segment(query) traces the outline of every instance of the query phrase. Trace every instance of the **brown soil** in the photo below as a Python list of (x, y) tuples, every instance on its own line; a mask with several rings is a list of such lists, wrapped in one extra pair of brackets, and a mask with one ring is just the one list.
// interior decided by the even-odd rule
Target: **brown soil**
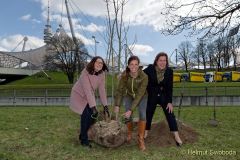
[[(152, 145), (162, 147), (172, 146), (176, 146), (176, 144), (173, 136), (169, 129), (168, 125), (166, 121), (160, 121), (162, 122), (154, 123), (153, 123), (150, 131), (149, 132), (148, 136), (145, 141), (146, 145)], [(179, 121), (178, 122), (179, 134), (184, 144), (193, 143), (197, 141), (198, 139), (198, 135), (199, 135), (194, 129), (187, 125)], [(137, 142), (137, 123), (134, 123), (133, 140), (131, 143), (132, 144), (136, 144)]]

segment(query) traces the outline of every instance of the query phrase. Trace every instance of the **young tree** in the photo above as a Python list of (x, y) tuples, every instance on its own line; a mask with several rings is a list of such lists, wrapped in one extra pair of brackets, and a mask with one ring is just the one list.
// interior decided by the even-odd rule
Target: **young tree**
[(112, 64), (110, 65), (115, 65), (115, 60), (117, 63), (118, 73), (120, 70), (124, 65), (122, 62), (122, 58), (124, 57), (123, 53), (126, 40), (128, 31), (128, 26), (125, 25), (123, 17), (124, 13), (124, 8), (128, 0), (104, 0), (106, 4), (107, 12), (106, 24), (107, 28), (106, 41), (108, 46), (107, 55), (107, 62), (108, 66), (110, 64), (110, 60), (112, 60)]

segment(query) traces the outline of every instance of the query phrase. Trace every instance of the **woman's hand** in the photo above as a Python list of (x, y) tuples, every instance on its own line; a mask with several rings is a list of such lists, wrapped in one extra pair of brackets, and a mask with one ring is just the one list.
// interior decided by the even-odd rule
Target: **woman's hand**
[(172, 103), (168, 103), (166, 108), (170, 114), (171, 113), (173, 112), (173, 107)]
[(119, 106), (115, 106), (114, 109), (114, 113), (117, 113), (115, 114), (119, 113)]
[(132, 113), (131, 109), (130, 111), (129, 109), (128, 111), (124, 113), (125, 118), (129, 119)]
[(104, 106), (104, 115), (107, 115), (109, 119), (110, 117), (110, 115), (108, 106), (106, 106), (108, 105)]

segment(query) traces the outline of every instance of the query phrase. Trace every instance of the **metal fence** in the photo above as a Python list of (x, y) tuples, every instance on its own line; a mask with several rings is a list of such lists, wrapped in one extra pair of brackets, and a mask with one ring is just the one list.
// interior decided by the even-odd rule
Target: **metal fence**
[(184, 87), (186, 88), (180, 87), (174, 87), (173, 90), (173, 96), (181, 96), (181, 93), (183, 93), (183, 96), (207, 96), (205, 97), (211, 96), (215, 96), (213, 95), (220, 96), (240, 96), (240, 86), (226, 86), (216, 87), (212, 86), (210, 87)]
[[(192, 106), (199, 105), (197, 106), (208, 105), (213, 105), (216, 96), (216, 105), (220, 106), (224, 105), (225, 106), (229, 106), (238, 105), (239, 107), (240, 101), (240, 86), (236, 86), (234, 87), (216, 87), (216, 91), (214, 87), (185, 87), (187, 88), (175, 87), (173, 90), (173, 101), (174, 105), (178, 105), (183, 95), (182, 104), (188, 106)], [(19, 106), (23, 105), (26, 106), (35, 106), (33, 105), (42, 106), (49, 106), (54, 105), (69, 106), (69, 100), (71, 89), (56, 88), (54, 89), (0, 89), (0, 106), (10, 106), (8, 105)], [(109, 94), (108, 99), (109, 104), (111, 104), (113, 100)], [(99, 100), (96, 101), (99, 102)], [(112, 92), (107, 92), (110, 93)]]
[[(173, 96), (181, 96), (182, 93), (183, 95), (184, 96), (215, 96), (213, 95), (220, 96), (240, 96), (240, 86), (235, 86), (215, 87), (217, 88), (210, 86), (212, 87), (174, 87), (173, 90)], [(71, 88), (62, 89), (64, 88), (57, 88), (53, 89), (0, 89), (0, 98), (9, 97), (57, 97), (69, 97), (71, 92)], [(108, 91), (108, 96), (111, 96), (111, 91)]]

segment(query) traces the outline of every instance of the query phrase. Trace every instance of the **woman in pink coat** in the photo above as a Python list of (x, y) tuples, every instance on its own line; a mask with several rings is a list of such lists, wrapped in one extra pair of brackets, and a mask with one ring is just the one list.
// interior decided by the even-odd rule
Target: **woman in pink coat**
[(74, 85), (71, 92), (70, 101), (70, 106), (71, 110), (81, 115), (81, 119), (80, 124), (81, 125), (80, 130), (79, 140), (80, 140), (82, 145), (85, 146), (92, 148), (90, 144), (89, 144), (87, 132), (90, 127), (94, 122), (98, 115), (98, 112), (96, 108), (96, 104), (95, 91), (98, 90), (100, 97), (101, 103), (103, 104), (104, 108), (104, 113), (108, 114), (109, 117), (109, 115), (107, 103), (107, 98), (105, 88), (105, 71), (109, 71), (102, 57), (96, 56), (90, 62), (82, 72), (81, 75), (79, 79)]

